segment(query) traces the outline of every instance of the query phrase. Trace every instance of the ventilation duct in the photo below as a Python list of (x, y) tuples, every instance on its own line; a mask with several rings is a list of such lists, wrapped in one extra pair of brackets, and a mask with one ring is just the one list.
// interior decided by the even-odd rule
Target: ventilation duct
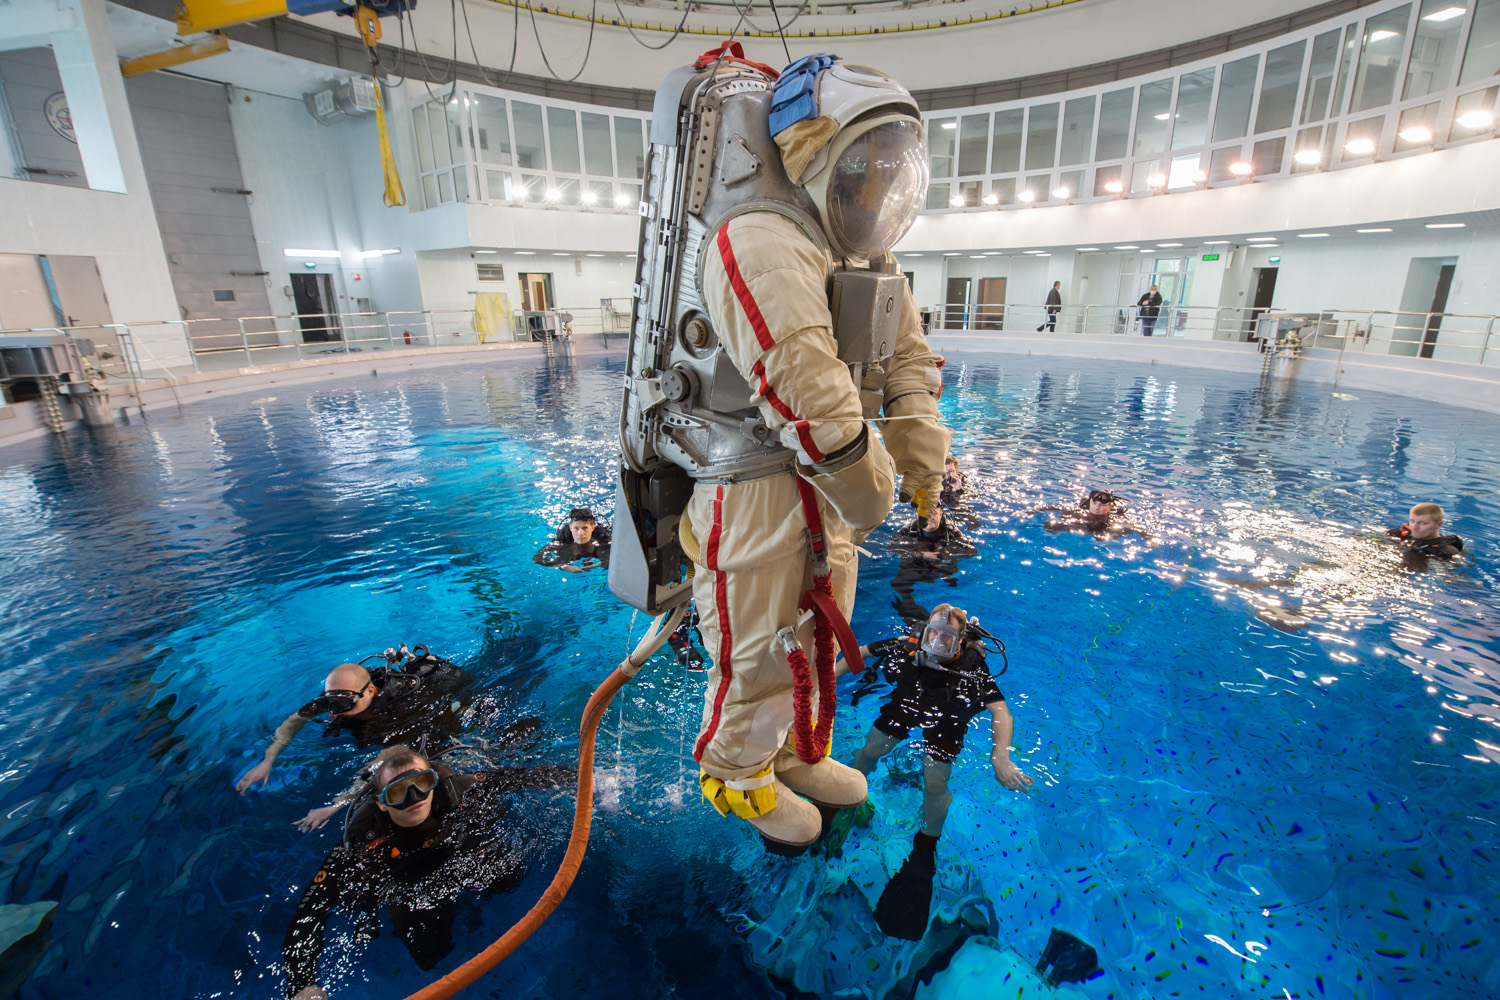
[(361, 77), (352, 77), (341, 82), (331, 83), (324, 89), (303, 94), (303, 99), (309, 113), (322, 124), (329, 125), (344, 117), (360, 118), (374, 114), (376, 101), (373, 80)]

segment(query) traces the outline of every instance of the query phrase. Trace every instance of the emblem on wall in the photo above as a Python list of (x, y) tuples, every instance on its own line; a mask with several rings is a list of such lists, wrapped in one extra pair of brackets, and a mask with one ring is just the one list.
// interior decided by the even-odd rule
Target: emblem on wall
[(57, 91), (48, 96), (43, 103), (44, 114), (49, 125), (63, 138), (75, 144), (77, 143), (76, 135), (66, 95), (63, 91)]

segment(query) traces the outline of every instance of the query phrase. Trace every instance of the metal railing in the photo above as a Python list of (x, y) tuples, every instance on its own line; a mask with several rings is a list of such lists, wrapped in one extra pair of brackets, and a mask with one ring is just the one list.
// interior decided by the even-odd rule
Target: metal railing
[[(1222, 341), (1248, 341), (1254, 339), (1257, 318), (1274, 314), (1302, 317), (1306, 324), (1301, 334), (1303, 350), (1317, 348), (1356, 353), (1412, 357), (1471, 364), (1500, 365), (1500, 318), (1492, 315), (1364, 310), (1162, 306), (1152, 328), (1153, 336)], [(946, 303), (931, 307), (934, 328), (967, 331), (1048, 332), (1047, 306), (1039, 303), (976, 304)], [(1049, 332), (1105, 336), (1143, 336), (1145, 326), (1134, 303), (1126, 305), (1110, 304), (1062, 305)]]

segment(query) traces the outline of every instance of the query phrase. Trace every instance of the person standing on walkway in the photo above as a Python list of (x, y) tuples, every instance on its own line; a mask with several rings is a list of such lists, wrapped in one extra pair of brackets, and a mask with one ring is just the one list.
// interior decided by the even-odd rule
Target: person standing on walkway
[(1061, 281), (1055, 281), (1046, 299), (1046, 319), (1043, 325), (1037, 328), (1037, 333), (1045, 329), (1049, 332), (1055, 332), (1056, 317), (1062, 306), (1060, 291)]
[(1137, 304), (1144, 337), (1151, 337), (1156, 323), (1163, 300), (1156, 285), (1151, 285), (1149, 291), (1140, 298)]

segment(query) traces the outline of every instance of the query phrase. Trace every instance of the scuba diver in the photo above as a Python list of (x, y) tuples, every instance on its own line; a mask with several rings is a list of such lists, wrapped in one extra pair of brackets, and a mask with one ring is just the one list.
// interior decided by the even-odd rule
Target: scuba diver
[(608, 568), (611, 539), (609, 527), (599, 523), (589, 508), (571, 509), (567, 522), (557, 528), (554, 538), (543, 546), (533, 557), (533, 561), (540, 565), (559, 568), (566, 572), (579, 573), (602, 566)]
[(1049, 533), (1070, 532), (1084, 532), (1106, 540), (1115, 540), (1132, 533), (1139, 534), (1145, 541), (1150, 541), (1152, 536), (1127, 519), (1129, 504), (1122, 497), (1108, 490), (1091, 489), (1087, 496), (1072, 507), (1051, 506), (1032, 509), (1027, 514), (1045, 511), (1057, 511), (1066, 515), (1049, 521), (1043, 526)]
[(927, 927), (935, 870), (935, 851), (953, 797), (948, 787), (953, 763), (961, 753), (970, 720), (985, 710), (990, 713), (993, 742), (991, 764), (996, 781), (1015, 792), (1025, 792), (1034, 782), (1009, 759), (1014, 723), (1005, 700), (987, 667), (986, 639), (1005, 661), (1005, 646), (959, 608), (944, 604), (937, 606), (919, 634), (879, 641), (861, 649), (861, 654), (881, 657), (896, 686), (854, 759), (854, 767), (866, 775), (917, 726), (923, 730), (923, 818), (909, 857), (887, 886), (875, 908), (875, 919), (886, 935), (911, 940), (921, 939)]
[(894, 532), (890, 548), (903, 554), (891, 585), (898, 595), (893, 605), (907, 624), (913, 628), (921, 626), (930, 617), (925, 608), (915, 600), (914, 591), (917, 584), (945, 581), (951, 586), (957, 586), (958, 560), (978, 555), (976, 547), (952, 522), (941, 506), (934, 506), (928, 518), (917, 517), (907, 525)]
[(948, 455), (945, 460), (940, 496), (940, 504), (946, 508), (958, 507), (962, 502), (967, 488), (967, 481), (960, 469), (958, 460), (953, 455)]
[[(826, 754), (832, 721), (834, 641), (853, 607), (857, 569), (855, 542), (889, 514), (898, 473), (903, 500), (935, 507), (951, 435), (937, 417), (941, 359), (927, 348), (914, 299), (889, 249), (907, 232), (923, 205), (928, 172), (920, 109), (906, 89), (885, 74), (826, 55), (803, 57), (781, 73), (748, 61), (733, 41), (668, 75), (658, 91), (651, 157), (621, 429), (622, 465), (611, 590), (653, 616), (681, 602), (690, 586), (712, 662), (694, 754), (704, 795), (719, 813), (745, 819), (777, 853), (797, 853), (822, 835), (821, 811), (857, 807), (867, 796), (864, 775)], [(816, 654), (816, 693), (793, 682)], [(818, 608), (816, 620), (799, 623), (799, 604)]]
[(568, 788), (577, 776), (573, 768), (550, 766), (494, 769), (459, 775), (444, 764), (430, 761), (406, 745), (395, 745), (382, 752), (375, 765), (373, 783), (369, 791), (351, 806), (342, 842), (331, 851), (304, 890), (283, 941), (288, 996), (304, 1000), (327, 997), (317, 983), (316, 966), (324, 945), (324, 933), (329, 913), (338, 906), (358, 915), (360, 936), (368, 938), (379, 934), (379, 907), (385, 906), (395, 931), (420, 969), (431, 969), (453, 948), (454, 901), (465, 890), (487, 895), (512, 890), (521, 881), (520, 831), (500, 829), (507, 793), (530, 789)]
[(691, 671), (701, 671), (706, 668), (703, 650), (704, 641), (700, 628), (700, 618), (695, 606), (688, 611), (678, 628), (668, 637), (668, 642), (679, 664)]
[(1440, 534), (1446, 513), (1437, 503), (1419, 503), (1410, 509), (1408, 522), (1397, 528), (1387, 529), (1386, 534), (1397, 539), (1402, 553), (1402, 562), (1407, 568), (1420, 571), (1427, 568), (1429, 558), (1452, 559), (1461, 555), (1464, 548), (1463, 540), (1458, 535)]
[[(409, 650), (404, 642), (400, 647), (366, 657), (359, 663), (342, 663), (326, 676), (322, 694), (287, 717), (277, 728), (262, 760), (239, 777), (235, 787), (243, 796), (255, 783), (268, 783), (275, 760), (309, 721), (327, 713), (326, 735), (350, 734), (356, 746), (377, 746), (394, 739), (414, 739), (422, 735), (455, 736), (461, 729), (464, 706), (461, 695), (474, 678), (461, 668), (418, 645)], [(321, 827), (340, 806), (335, 805), (311, 811), (296, 824), (305, 831)], [(382, 656), (386, 665), (367, 668), (361, 664)]]

